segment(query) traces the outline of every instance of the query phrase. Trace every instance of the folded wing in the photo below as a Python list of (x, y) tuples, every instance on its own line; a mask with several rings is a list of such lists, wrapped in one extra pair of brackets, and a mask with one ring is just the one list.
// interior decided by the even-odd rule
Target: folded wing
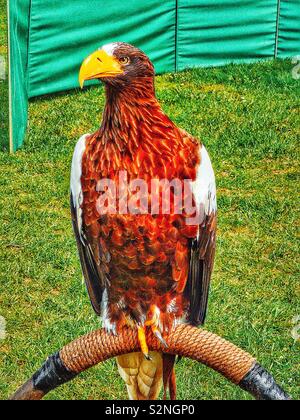
[(211, 277), (213, 271), (216, 243), (217, 210), (216, 191), (216, 183), (214, 173), (209, 156), (204, 146), (200, 146), (201, 162), (197, 174), (197, 178), (193, 186), (193, 191), (197, 206), (199, 221), (199, 230), (197, 239), (191, 242), (190, 263), (189, 276), (185, 291), (186, 296), (190, 303), (189, 315), (188, 322), (196, 326), (204, 324), (206, 316), (208, 303), (208, 299)]

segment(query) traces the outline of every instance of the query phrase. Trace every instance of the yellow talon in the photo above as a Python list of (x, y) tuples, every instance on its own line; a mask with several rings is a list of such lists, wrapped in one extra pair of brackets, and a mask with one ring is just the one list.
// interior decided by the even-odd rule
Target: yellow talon
[(138, 338), (141, 348), (141, 350), (144, 356), (147, 360), (151, 360), (150, 356), (149, 355), (149, 350), (146, 339), (145, 328), (141, 327), (139, 327), (138, 330)]

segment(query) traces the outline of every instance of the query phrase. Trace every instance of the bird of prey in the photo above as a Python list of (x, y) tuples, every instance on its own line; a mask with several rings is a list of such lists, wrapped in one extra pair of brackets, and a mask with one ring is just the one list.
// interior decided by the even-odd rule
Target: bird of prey
[[(147, 55), (137, 48), (126, 43), (114, 43), (104, 46), (92, 54), (83, 62), (79, 76), (81, 88), (87, 80), (98, 79), (105, 84), (106, 102), (101, 126), (95, 133), (84, 135), (77, 143), (73, 157), (71, 179), (71, 211), (82, 269), (90, 299), (95, 312), (102, 318), (103, 327), (113, 334), (119, 334), (125, 326), (137, 329), (141, 352), (119, 357), (117, 361), (120, 374), (125, 381), (130, 399), (157, 399), (163, 386), (166, 394), (169, 389), (171, 399), (176, 399), (175, 357), (148, 351), (146, 329), (151, 329), (158, 339), (167, 347), (165, 336), (178, 324), (185, 323), (198, 326), (203, 324), (206, 316), (209, 288), (215, 255), (217, 212), (215, 175), (206, 149), (200, 142), (174, 124), (163, 111), (155, 95), (155, 74), (154, 67)], [(169, 184), (169, 204), (163, 186)], [(152, 191), (158, 188), (156, 196)]]

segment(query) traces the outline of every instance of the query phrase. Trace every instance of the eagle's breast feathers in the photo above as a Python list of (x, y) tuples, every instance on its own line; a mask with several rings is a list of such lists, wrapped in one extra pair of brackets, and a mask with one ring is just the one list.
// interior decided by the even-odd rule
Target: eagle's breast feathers
[[(76, 146), (73, 158), (71, 178), (71, 203), (74, 229), (76, 234), (82, 268), (90, 298), (96, 313), (102, 316), (105, 327), (115, 333), (125, 325), (145, 325), (150, 317), (157, 316), (161, 331), (167, 331), (179, 322), (203, 323), (206, 312), (209, 286), (214, 257), (216, 225), (216, 187), (213, 169), (206, 149), (184, 131), (176, 129), (168, 137), (168, 142), (150, 139), (147, 135), (131, 155), (119, 150), (114, 143), (102, 142), (96, 134), (83, 136)], [(118, 199), (131, 203), (151, 202), (151, 183), (152, 179), (182, 180), (189, 179), (192, 202), (198, 211), (197, 217), (188, 213), (182, 205), (180, 214), (175, 214), (176, 200), (176, 191), (171, 188), (170, 214), (162, 214), (163, 197), (160, 197), (158, 214), (151, 214), (151, 206), (142, 214), (129, 212), (121, 214), (119, 204), (105, 214), (99, 214), (99, 202), (101, 195), (99, 184), (104, 178), (114, 181), (119, 189), (120, 174), (126, 174), (126, 189)], [(147, 197), (139, 196), (139, 200), (135, 200), (136, 191), (131, 191), (130, 182), (141, 178), (148, 186)], [(154, 127), (154, 133), (159, 129), (163, 132), (161, 127)]]

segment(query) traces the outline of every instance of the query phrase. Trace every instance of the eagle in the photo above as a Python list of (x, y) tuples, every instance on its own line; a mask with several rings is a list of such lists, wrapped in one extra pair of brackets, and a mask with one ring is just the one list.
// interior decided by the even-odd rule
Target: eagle
[(93, 309), (102, 320), (103, 327), (112, 334), (120, 334), (125, 326), (135, 329), (139, 338), (140, 352), (118, 357), (117, 362), (119, 371), (126, 384), (130, 399), (143, 400), (154, 400), (158, 398), (163, 387), (165, 400), (169, 391), (171, 400), (176, 398), (175, 356), (149, 351), (146, 336), (149, 328), (166, 349), (168, 333), (179, 324), (203, 325), (206, 317), (210, 282), (214, 263), (216, 243), (217, 212), (215, 175), (208, 153), (203, 144), (171, 121), (158, 102), (155, 91), (155, 73), (154, 66), (146, 54), (139, 49), (126, 43), (119, 42), (106, 45), (90, 55), (80, 67), (79, 81), (82, 88), (86, 81), (97, 79), (104, 83), (106, 99), (101, 126), (95, 133), (82, 136), (77, 143), (73, 157), (71, 175), (71, 214), (84, 278)]

